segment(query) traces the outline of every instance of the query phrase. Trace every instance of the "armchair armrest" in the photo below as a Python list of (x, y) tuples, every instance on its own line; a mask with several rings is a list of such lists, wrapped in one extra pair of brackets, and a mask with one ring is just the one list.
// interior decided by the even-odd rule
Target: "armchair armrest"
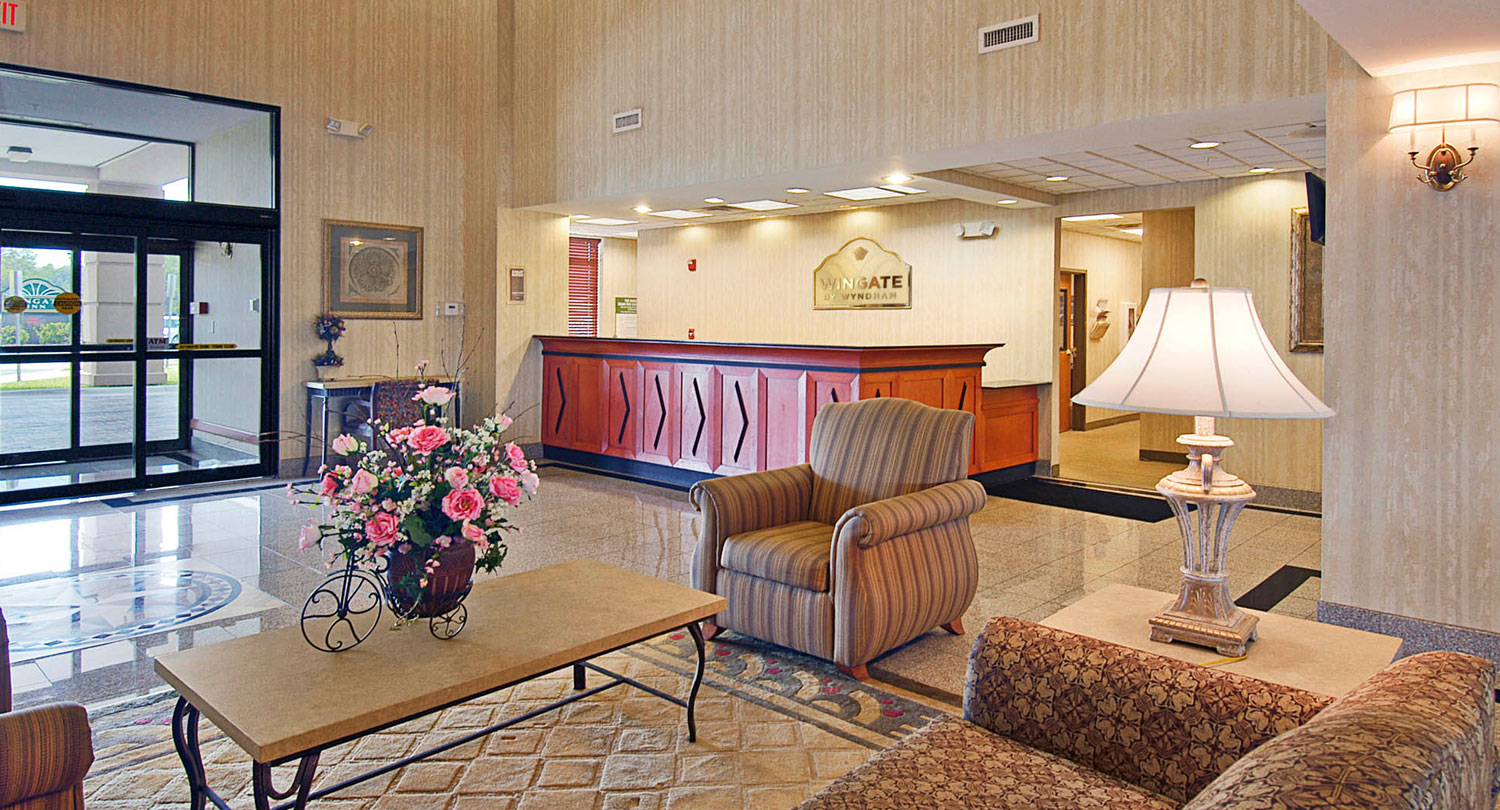
[(840, 519), (836, 534), (853, 537), (860, 546), (868, 548), (895, 537), (969, 516), (983, 508), (986, 498), (984, 487), (973, 480), (960, 480), (895, 497), (852, 507)]
[(996, 733), (1181, 801), (1190, 799), (1240, 757), (1279, 734), (1301, 725), (1332, 701), (1329, 697), (1172, 659), (1013, 618), (992, 618), (977, 639), (970, 657), (964, 700), (964, 718)]
[(29, 799), (65, 791), (80, 784), (94, 760), (90, 729), (85, 708), (74, 703), (59, 703), (0, 715), (0, 808), (22, 803)]
[(694, 484), (689, 493), (689, 501), (700, 513), (699, 541), (695, 549), (692, 577), (693, 587), (715, 593), (720, 545), (729, 536), (807, 519), (812, 490), (811, 465), (803, 464), (786, 468), (706, 480)]

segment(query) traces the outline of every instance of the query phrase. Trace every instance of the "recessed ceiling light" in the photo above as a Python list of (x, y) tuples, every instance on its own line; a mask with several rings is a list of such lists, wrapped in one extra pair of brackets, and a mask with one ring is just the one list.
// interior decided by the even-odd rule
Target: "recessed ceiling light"
[(1215, 148), (1221, 145), (1221, 142), (1213, 141), (1197, 141), (1189, 145), (1189, 148), (1196, 149), (1210, 149)]
[(905, 194), (915, 194), (926, 193), (925, 189), (905, 185), (893, 184), (880, 186), (880, 188)]
[(876, 187), (860, 187), (836, 191), (824, 192), (825, 196), (858, 201), (888, 198), (903, 196), (901, 192), (893, 191)]
[(902, 185), (907, 183), (913, 179), (911, 176), (905, 174), (897, 173), (884, 177), (886, 183), (894, 185)]
[(779, 201), (771, 200), (756, 200), (743, 202), (727, 204), (731, 207), (744, 210), (763, 211), (787, 209), (798, 207), (797, 205)]
[(634, 207), (633, 209), (635, 212), (644, 214), (653, 211), (650, 207), (643, 204)]
[(1267, 174), (1276, 171), (1276, 168), (1266, 167), (1256, 167), (1248, 170), (1248, 173), (1253, 174)]
[(1015, 199), (1001, 199), (1003, 200), (998, 200), (996, 204), (1004, 206), (1014, 205), (1018, 204), (1019, 201)]
[(635, 221), (604, 217), (597, 217), (577, 220), (583, 224), (606, 226), (617, 226), (622, 225), (635, 224)]
[(672, 209), (661, 211), (653, 212), (649, 214), (650, 216), (681, 220), (708, 217), (712, 215), (708, 213), (679, 209)]
[(805, 194), (810, 192), (808, 188), (795, 187), (785, 189), (786, 192), (790, 194)]
[(1139, 236), (1144, 234), (1144, 228), (1141, 226), (1137, 226), (1133, 227), (1121, 227), (1117, 229), (1120, 232)]
[(1075, 222), (1080, 222), (1099, 221), (1117, 219), (1122, 219), (1123, 215), (1114, 214), (1106, 214), (1084, 215), (1062, 217), (1062, 221)]
[(706, 203), (715, 205), (722, 204), (726, 201), (722, 198), (716, 197), (707, 197), (702, 200)]
[(1057, 175), (1045, 177), (1045, 182), (1064, 182), (1070, 180), (1069, 176)]

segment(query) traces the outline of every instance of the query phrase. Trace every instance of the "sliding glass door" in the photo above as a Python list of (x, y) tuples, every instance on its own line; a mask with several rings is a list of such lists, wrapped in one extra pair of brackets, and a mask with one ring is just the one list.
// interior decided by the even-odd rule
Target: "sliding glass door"
[[(270, 230), (152, 223), (112, 224), (97, 218), (51, 216), (43, 228), (0, 227), (0, 499), (0, 503), (265, 474), (275, 471), (274, 402), (267, 406), (266, 393), (275, 391), (266, 333), (275, 334), (267, 300), (274, 301)], [(10, 215), (0, 226), (13, 226), (22, 220)]]

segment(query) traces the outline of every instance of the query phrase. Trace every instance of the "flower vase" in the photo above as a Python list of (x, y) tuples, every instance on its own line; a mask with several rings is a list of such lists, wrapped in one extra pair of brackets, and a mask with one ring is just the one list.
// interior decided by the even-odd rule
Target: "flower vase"
[(405, 553), (393, 549), (388, 556), (389, 567), (386, 573), (386, 589), (387, 603), (396, 615), (408, 619), (437, 617), (449, 613), (460, 605), (471, 589), (476, 562), (475, 548), (470, 542), (460, 542), (437, 554), (437, 570), (427, 577), (428, 582), (425, 587), (419, 583), (424, 576), (423, 558), (411, 553)]

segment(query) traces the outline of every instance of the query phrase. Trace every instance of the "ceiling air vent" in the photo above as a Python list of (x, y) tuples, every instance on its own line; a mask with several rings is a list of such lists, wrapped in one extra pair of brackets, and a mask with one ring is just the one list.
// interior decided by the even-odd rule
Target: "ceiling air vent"
[(616, 113), (612, 117), (612, 133), (619, 133), (642, 128), (642, 109), (638, 108)]
[(1031, 43), (1038, 41), (1038, 14), (978, 29), (978, 49), (980, 54), (986, 53)]

